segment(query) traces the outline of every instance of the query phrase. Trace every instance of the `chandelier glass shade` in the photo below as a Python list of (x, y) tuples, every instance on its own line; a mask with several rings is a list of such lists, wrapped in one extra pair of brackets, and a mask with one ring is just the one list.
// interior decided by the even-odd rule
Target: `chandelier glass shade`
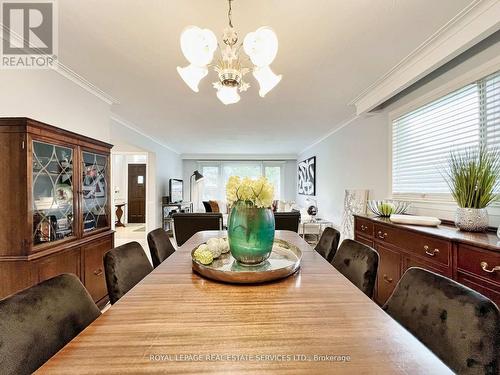
[(250, 85), (245, 79), (245, 75), (251, 71), (260, 86), (259, 94), (262, 98), (281, 81), (282, 76), (274, 73), (270, 66), (276, 57), (278, 50), (278, 39), (274, 31), (269, 27), (262, 27), (253, 32), (248, 33), (241, 44), (238, 35), (232, 24), (231, 15), (232, 11), (231, 4), (233, 0), (229, 0), (229, 25), (223, 32), (223, 43), (219, 44), (215, 35), (211, 30), (192, 26), (187, 27), (180, 36), (181, 51), (190, 64), (184, 67), (177, 67), (177, 71), (186, 84), (194, 91), (199, 92), (199, 82), (208, 75), (209, 67), (213, 68), (218, 75), (218, 80), (212, 84), (216, 91), (216, 95), (223, 104), (227, 105), (237, 103), (240, 99), (240, 93), (247, 91)]

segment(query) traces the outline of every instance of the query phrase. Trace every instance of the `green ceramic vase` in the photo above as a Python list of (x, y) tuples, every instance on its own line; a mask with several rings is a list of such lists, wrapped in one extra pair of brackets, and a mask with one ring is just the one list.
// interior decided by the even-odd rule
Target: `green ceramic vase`
[(267, 259), (271, 253), (274, 240), (275, 228), (275, 224), (273, 212), (267, 208), (256, 208), (251, 202), (237, 201), (233, 207), (230, 214), (228, 224), (228, 238), (231, 254), (241, 265), (256, 265), (261, 263)]

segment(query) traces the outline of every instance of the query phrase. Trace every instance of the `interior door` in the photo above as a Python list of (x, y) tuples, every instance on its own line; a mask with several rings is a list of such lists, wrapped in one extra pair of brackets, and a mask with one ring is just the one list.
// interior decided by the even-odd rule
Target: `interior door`
[(128, 223), (146, 223), (146, 214), (145, 210), (146, 204), (146, 164), (128, 164)]

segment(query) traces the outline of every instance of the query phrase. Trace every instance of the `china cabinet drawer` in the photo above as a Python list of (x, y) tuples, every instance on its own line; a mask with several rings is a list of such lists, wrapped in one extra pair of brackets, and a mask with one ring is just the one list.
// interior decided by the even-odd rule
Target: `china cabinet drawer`
[(97, 301), (105, 297), (107, 293), (104, 270), (103, 259), (104, 254), (113, 247), (112, 240), (111, 238), (106, 238), (99, 242), (92, 243), (82, 248), (82, 252), (84, 259), (84, 283), (86, 288), (96, 302)]
[(451, 243), (448, 241), (430, 237), (391, 227), (375, 224), (374, 229), (374, 235), (376, 240), (382, 242), (395, 246), (426, 259), (431, 262), (439, 263), (446, 266), (450, 265)]
[(371, 221), (357, 217), (355, 220), (355, 230), (356, 232), (365, 236), (373, 236), (373, 224)]
[(499, 284), (496, 288), (500, 289), (500, 253), (475, 248), (465, 245), (459, 245), (458, 250), (458, 255), (457, 266), (458, 270), (462, 270)]
[(79, 249), (72, 249), (74, 250), (66, 251), (45, 257), (36, 262), (36, 267), (35, 271), (36, 275), (35, 279), (35, 283), (39, 283), (46, 280), (64, 273), (72, 273), (79, 277), (80, 277), (80, 256)]

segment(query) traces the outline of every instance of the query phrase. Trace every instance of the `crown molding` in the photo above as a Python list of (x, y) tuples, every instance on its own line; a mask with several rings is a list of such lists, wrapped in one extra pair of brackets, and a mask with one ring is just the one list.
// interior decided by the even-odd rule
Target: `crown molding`
[[(119, 104), (119, 100), (108, 94), (64, 64), (59, 60), (58, 56), (55, 56), (55, 65), (52, 69), (48, 68), (42, 70), (51, 70), (56, 72), (62, 76), (76, 84), (101, 100), (107, 103), (108, 105)], [(23, 46), (27, 44), (24, 38), (13, 30), (9, 30), (10, 35), (19, 42)], [(0, 26), (1, 36), (0, 40), (4, 40), (3, 36), (4, 32), (7, 28), (4, 24), (0, 22)], [(47, 56), (47, 54), (43, 53), (36, 47), (35, 50), (39, 51), (40, 55)]]
[(155, 138), (145, 133), (141, 130), (140, 131), (137, 125), (130, 122), (113, 113), (110, 114), (110, 119), (123, 126), (148, 139), (162, 147), (178, 155), (181, 155), (178, 151), (167, 145)]
[(254, 161), (256, 160), (261, 161), (274, 161), (297, 160), (297, 154), (236, 154), (202, 153), (185, 153), (180, 156), (184, 160), (209, 161), (229, 160), (234, 161)]
[(58, 60), (57, 59), (56, 67), (54, 71), (76, 84), (109, 105), (118, 104), (120, 103), (119, 100), (108, 94), (86, 79)]
[(392, 97), (479, 42), (500, 29), (500, 0), (475, 0), (470, 4), (389, 71), (350, 102), (349, 105), (355, 105), (358, 115), (372, 110)]

